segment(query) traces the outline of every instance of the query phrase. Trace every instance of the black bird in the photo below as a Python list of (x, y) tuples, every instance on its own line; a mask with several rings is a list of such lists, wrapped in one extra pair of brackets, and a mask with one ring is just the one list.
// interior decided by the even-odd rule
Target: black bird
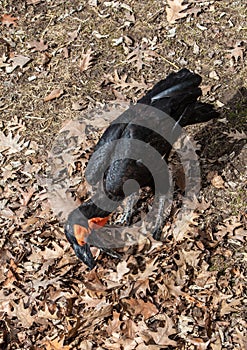
[[(183, 69), (178, 72), (169, 74), (166, 79), (160, 81), (138, 101), (137, 105), (132, 105), (107, 128), (96, 146), (86, 171), (86, 177), (89, 183), (96, 185), (103, 179), (102, 187), (104, 191), (100, 191), (98, 195), (85, 202), (69, 214), (65, 227), (65, 233), (77, 256), (81, 260), (91, 269), (96, 265), (86, 239), (93, 230), (105, 225), (110, 215), (124, 198), (136, 192), (136, 186), (129, 186), (124, 193), (124, 184), (129, 180), (136, 180), (140, 188), (150, 186), (154, 191), (156, 185), (154, 180), (155, 174), (163, 176), (163, 187), (158, 189), (160, 197), (158, 214), (153, 233), (154, 239), (159, 239), (163, 221), (162, 217), (164, 200), (168, 187), (167, 175), (160, 165), (153, 162), (152, 171), (148, 168), (143, 160), (130, 156), (129, 148), (131, 147), (129, 142), (135, 140), (142, 142), (144, 154), (148, 162), (152, 162), (153, 154), (149, 155), (149, 150), (153, 149), (159, 154), (161, 159), (167, 159), (173, 144), (180, 134), (179, 126), (183, 127), (189, 125), (208, 121), (219, 116), (212, 105), (197, 101), (202, 92), (199, 86), (202, 80), (199, 75), (191, 72), (187, 69)], [(111, 205), (107, 206), (102, 195), (103, 192), (109, 197)], [(130, 208), (126, 210), (128, 218), (132, 204), (130, 199)]]

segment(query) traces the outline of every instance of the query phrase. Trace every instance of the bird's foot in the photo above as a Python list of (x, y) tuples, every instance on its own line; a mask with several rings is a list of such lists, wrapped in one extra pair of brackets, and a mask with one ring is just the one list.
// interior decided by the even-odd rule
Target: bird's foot
[(132, 217), (132, 210), (131, 210), (127, 212), (125, 211), (122, 215), (119, 221), (120, 224), (123, 225), (129, 226), (131, 225)]
[(132, 222), (133, 210), (134, 205), (136, 200), (136, 193), (132, 193), (127, 199), (127, 203), (121, 218), (119, 222), (123, 225), (130, 226)]

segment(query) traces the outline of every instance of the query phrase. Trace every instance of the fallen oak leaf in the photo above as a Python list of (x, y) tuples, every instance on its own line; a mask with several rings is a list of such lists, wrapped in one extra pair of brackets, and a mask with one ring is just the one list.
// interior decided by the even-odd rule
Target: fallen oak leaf
[(143, 77), (141, 77), (141, 82), (138, 82), (132, 78), (128, 79), (128, 74), (124, 73), (123, 76), (120, 76), (117, 70), (114, 70), (114, 74), (112, 75), (109, 74), (105, 76), (107, 78), (106, 79), (104, 83), (109, 84), (107, 83), (114, 84), (114, 87), (117, 88), (126, 89), (126, 91), (128, 91), (132, 89), (136, 89), (136, 92), (142, 90), (146, 89), (149, 87), (148, 86), (145, 82)]
[(197, 226), (198, 224), (195, 220), (199, 217), (198, 213), (193, 212), (195, 211), (190, 211), (186, 216), (181, 214), (181, 212), (178, 213), (177, 219), (172, 226), (173, 226), (173, 235), (174, 239), (178, 242), (183, 240), (189, 233), (193, 232), (193, 227)]
[(23, 68), (26, 64), (30, 62), (32, 60), (29, 57), (21, 55), (15, 55), (14, 57), (9, 60), (12, 64), (11, 65), (6, 67), (6, 73), (11, 73), (18, 67)]
[(167, 0), (168, 7), (166, 7), (167, 19), (167, 21), (171, 24), (175, 24), (177, 20), (187, 17), (188, 13), (184, 12), (183, 11), (187, 10), (189, 5), (190, 4), (187, 4), (183, 5), (184, 0)]
[(81, 72), (86, 71), (88, 69), (89, 69), (92, 64), (92, 54), (93, 52), (90, 47), (86, 52), (87, 53), (82, 54), (82, 58), (80, 62), (79, 68)]
[[(51, 319), (55, 320), (59, 319), (59, 318), (58, 314), (57, 316), (58, 310), (53, 313), (51, 313), (47, 304), (45, 304), (45, 308), (44, 312), (43, 310), (38, 310), (37, 314), (35, 316), (35, 322), (38, 322), (39, 324), (39, 319), (46, 319), (51, 320)], [(41, 323), (43, 322), (41, 321), (40, 321)]]
[(123, 262), (118, 263), (117, 268), (117, 272), (115, 273), (111, 273), (110, 275), (110, 279), (113, 281), (119, 282), (123, 277), (124, 275), (130, 271), (130, 270), (127, 266), (127, 262), (125, 261), (121, 261)]
[(95, 292), (101, 292), (101, 293), (106, 291), (107, 289), (107, 287), (103, 285), (99, 278), (98, 277), (97, 273), (93, 270), (94, 271), (90, 271), (86, 276), (87, 279), (86, 279), (84, 283), (87, 290)]
[(147, 279), (145, 278), (150, 278), (151, 275), (155, 273), (153, 272), (158, 269), (158, 266), (156, 265), (158, 257), (157, 255), (157, 257), (146, 262), (146, 266), (145, 270), (138, 275), (138, 279), (143, 280)]
[(64, 345), (65, 336), (64, 338), (64, 336), (61, 338), (56, 338), (53, 340), (47, 339), (43, 344), (45, 345), (45, 349), (48, 350), (59, 350), (63, 349), (64, 350), (69, 350), (72, 348), (69, 346)]
[(78, 198), (74, 199), (68, 191), (67, 192), (65, 188), (61, 188), (55, 189), (57, 188), (52, 188), (49, 194), (49, 205), (54, 214), (60, 218), (60, 220), (64, 220), (67, 219), (67, 214), (81, 204), (80, 200)]
[(88, 103), (86, 102), (80, 101), (76, 101), (72, 103), (72, 110), (79, 111), (80, 111), (87, 108)]
[(145, 64), (144, 60), (148, 61), (155, 60), (153, 59), (159, 57), (158, 53), (150, 49), (146, 49), (139, 46), (138, 46), (130, 53), (129, 53), (125, 60), (132, 64), (134, 62), (137, 68), (137, 72), (138, 72), (142, 69), (144, 64)]
[(174, 329), (173, 332), (169, 334), (168, 331), (169, 330), (165, 327), (158, 327), (157, 330), (157, 332), (149, 332), (149, 333), (152, 337), (154, 341), (157, 345), (163, 346), (167, 345), (176, 346), (177, 344), (177, 342), (169, 338), (169, 335), (172, 334), (176, 333)]
[(223, 134), (227, 135), (229, 137), (235, 139), (233, 140), (229, 140), (229, 142), (234, 142), (234, 140), (240, 141), (238, 140), (243, 140), (247, 139), (247, 135), (244, 131), (240, 132), (237, 130), (234, 131), (236, 132), (232, 131), (228, 133), (229, 132), (223, 132)]
[(45, 261), (49, 261), (55, 259), (62, 258), (64, 255), (64, 249), (59, 246), (54, 240), (52, 243), (52, 245), (54, 249), (51, 249), (47, 247), (45, 247), (45, 250), (34, 248), (32, 253), (29, 257), (29, 260), (36, 263), (41, 263)]
[(203, 96), (204, 96), (208, 95), (211, 91), (212, 87), (211, 85), (202, 85), (201, 88)]
[(28, 328), (29, 329), (31, 327), (35, 320), (35, 316), (31, 316), (31, 309), (29, 308), (25, 308), (24, 303), (22, 298), (19, 303), (20, 304), (15, 303), (12, 299), (11, 304), (11, 305), (13, 308), (14, 309), (12, 315), (13, 316), (17, 317), (17, 318), (21, 323), (24, 328)]
[(194, 345), (195, 345), (198, 350), (205, 350), (207, 349), (209, 344), (210, 344), (210, 340), (209, 340), (205, 342), (203, 339), (199, 338), (188, 337), (187, 340), (190, 343)]
[(142, 292), (144, 296), (145, 294), (146, 296), (147, 291), (150, 291), (149, 280), (150, 279), (141, 280), (143, 279), (140, 279), (136, 280), (136, 281), (134, 285), (133, 290), (136, 296), (139, 296)]
[(32, 187), (27, 188), (27, 191), (23, 191), (20, 187), (18, 189), (22, 196), (22, 198), (20, 200), (21, 205), (26, 206), (27, 206), (31, 198), (36, 190)]
[(139, 330), (136, 324), (133, 320), (129, 319), (127, 319), (126, 321), (125, 319), (122, 329), (123, 329), (123, 333), (126, 337), (128, 339), (135, 339), (136, 335), (136, 332)]
[(114, 332), (119, 333), (121, 324), (122, 324), (122, 320), (121, 322), (119, 318), (120, 317), (120, 313), (113, 311), (112, 320), (110, 320), (108, 321), (108, 325), (106, 329), (107, 334), (110, 336), (114, 333)]
[(34, 40), (33, 40), (27, 43), (29, 49), (32, 49), (32, 53), (33, 52), (40, 51), (38, 52), (46, 51), (48, 49), (48, 45), (46, 44), (45, 43), (43, 39), (38, 40), (40, 41)]
[(193, 15), (191, 16), (197, 17), (199, 13), (200, 14), (202, 11), (202, 9), (198, 7), (192, 7), (194, 8), (187, 9), (186, 12), (188, 15)]
[(25, 139), (20, 140), (21, 138), (20, 134), (18, 132), (14, 137), (12, 133), (13, 132), (9, 132), (7, 136), (1, 131), (0, 132), (0, 153), (6, 151), (6, 152), (8, 155), (22, 151), (24, 148), (28, 147), (29, 143), (29, 141), (26, 141), (25, 143)]
[(145, 320), (155, 315), (159, 312), (155, 305), (149, 301), (147, 302), (145, 302), (141, 299), (137, 299), (131, 298), (127, 300), (125, 300), (125, 301), (127, 305), (129, 305), (128, 311), (132, 314), (136, 316), (138, 315), (142, 315), (143, 316)]
[(44, 102), (47, 102), (60, 97), (64, 92), (63, 90), (58, 88), (59, 89), (55, 89), (51, 91), (51, 93), (44, 98)]
[(165, 346), (169, 345), (174, 346), (178, 345), (177, 344), (177, 342), (168, 337), (177, 333), (176, 329), (175, 329), (173, 320), (166, 315), (165, 316), (165, 325), (162, 327), (157, 327), (157, 332), (149, 331), (148, 334), (149, 335), (153, 338), (154, 342), (158, 345)]
[(230, 313), (239, 311), (239, 308), (238, 308), (242, 303), (243, 298), (237, 298), (239, 299), (234, 299), (234, 300), (228, 303), (227, 302), (226, 300), (223, 300), (221, 305), (220, 314), (221, 317), (227, 314), (231, 314)]
[(4, 14), (3, 16), (2, 14), (1, 20), (2, 24), (7, 26), (8, 27), (12, 25), (15, 27), (17, 26), (16, 20), (18, 20), (18, 18), (16, 17), (12, 17), (12, 15)]

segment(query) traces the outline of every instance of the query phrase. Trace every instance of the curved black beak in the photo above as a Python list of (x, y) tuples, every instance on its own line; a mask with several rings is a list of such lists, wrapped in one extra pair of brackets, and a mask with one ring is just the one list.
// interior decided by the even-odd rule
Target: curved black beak
[(90, 270), (93, 269), (96, 265), (96, 263), (91, 252), (90, 247), (86, 242), (84, 245), (73, 244), (73, 248), (78, 258), (88, 266)]

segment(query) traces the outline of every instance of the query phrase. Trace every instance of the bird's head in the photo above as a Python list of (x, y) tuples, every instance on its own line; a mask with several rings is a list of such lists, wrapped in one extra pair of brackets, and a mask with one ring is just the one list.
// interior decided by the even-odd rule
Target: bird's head
[(88, 243), (87, 244), (87, 239), (90, 234), (94, 229), (98, 229), (106, 224), (108, 217), (93, 217), (88, 219), (86, 215), (86, 209), (84, 212), (82, 205), (71, 212), (68, 217), (67, 221), (65, 225), (65, 234), (68, 240), (72, 246), (78, 258), (83, 262), (91, 269), (95, 268), (96, 263), (94, 259)]

